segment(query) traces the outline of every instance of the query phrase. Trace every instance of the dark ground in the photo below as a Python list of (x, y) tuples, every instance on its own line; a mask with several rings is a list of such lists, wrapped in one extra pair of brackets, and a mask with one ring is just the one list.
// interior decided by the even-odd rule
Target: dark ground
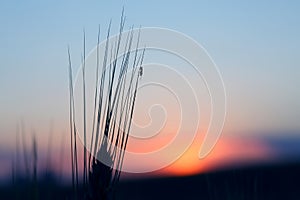
[(243, 199), (252, 200), (260, 199), (265, 200), (283, 199), (294, 200), (300, 200), (300, 163), (280, 164), (273, 166), (259, 166), (230, 170), (222, 171), (201, 175), (188, 177), (172, 178), (164, 178), (148, 180), (133, 181), (121, 182), (117, 195), (118, 199), (196, 199), (219, 200), (245, 200)]
[[(144, 200), (151, 199), (196, 199), (219, 200), (254, 200), (258, 199), (265, 200), (274, 200), (278, 199), (287, 200), (300, 200), (300, 162), (294, 163), (277, 164), (260, 166), (254, 166), (245, 168), (226, 170), (205, 174), (188, 177), (141, 179), (137, 180), (125, 181), (120, 182), (116, 194), (116, 199)], [(47, 181), (40, 182), (38, 186), (38, 195), (39, 199), (70, 199), (71, 187), (60, 187), (56, 181), (48, 177)], [(13, 185), (1, 186), (0, 191), (0, 199), (6, 200), (15, 199), (33, 199), (30, 193), (30, 186), (25, 183), (17, 185)]]

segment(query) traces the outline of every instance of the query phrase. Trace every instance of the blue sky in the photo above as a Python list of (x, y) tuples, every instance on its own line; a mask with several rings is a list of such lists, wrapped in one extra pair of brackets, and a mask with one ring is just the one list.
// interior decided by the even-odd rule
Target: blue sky
[(282, 133), (288, 132), (295, 136), (300, 130), (300, 94), (299, 90), (300, 82), (300, 63), (299, 59), (300, 45), (300, 5), (299, 1), (213, 1), (101, 1), (8, 1), (0, 3), (0, 47), (0, 119), (1, 145), (8, 146), (14, 142), (14, 137), (10, 134), (15, 131), (15, 125), (20, 118), (25, 118), (29, 128), (48, 127), (49, 120), (54, 120), (58, 131), (63, 131), (67, 126), (68, 85), (67, 72), (67, 45), (70, 44), (75, 66), (79, 65), (82, 46), (82, 31), (84, 27), (87, 34), (87, 49), (90, 50), (95, 46), (98, 26), (100, 23), (102, 30), (106, 30), (110, 19), (113, 19), (113, 32), (116, 32), (122, 8), (124, 5), (128, 27), (133, 24), (137, 26), (170, 28), (188, 35), (204, 46), (216, 63), (223, 77), (228, 96), (228, 114), (224, 130), (229, 134), (252, 135), (263, 132), (268, 136), (275, 137), (286, 137)]

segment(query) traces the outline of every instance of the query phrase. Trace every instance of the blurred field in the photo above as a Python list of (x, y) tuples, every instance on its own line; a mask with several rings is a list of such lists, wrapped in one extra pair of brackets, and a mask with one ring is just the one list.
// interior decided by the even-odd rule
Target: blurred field
[[(262, 199), (266, 200), (283, 199), (292, 200), (300, 199), (300, 192), (299, 188), (300, 182), (300, 162), (278, 163), (270, 165), (254, 166), (232, 169), (230, 169), (193, 176), (185, 177), (153, 178), (144, 179), (126, 180), (121, 181), (116, 190), (116, 199), (145, 199), (200, 199), (217, 200), (221, 199), (240, 200), (251, 200)], [(56, 179), (54, 175), (48, 175), (40, 180), (38, 186), (38, 199), (72, 199), (71, 194), (71, 186), (61, 184), (61, 182)], [(0, 200), (12, 199), (32, 199), (32, 195), (31, 185), (25, 180), (20, 180), (13, 185), (9, 183), (0, 187)]]

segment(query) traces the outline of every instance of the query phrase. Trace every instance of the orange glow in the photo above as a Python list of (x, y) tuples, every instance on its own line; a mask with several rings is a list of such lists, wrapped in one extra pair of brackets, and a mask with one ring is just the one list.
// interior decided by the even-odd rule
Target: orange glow
[[(221, 137), (212, 151), (207, 157), (201, 160), (198, 157), (199, 152), (203, 139), (203, 134), (198, 133), (194, 141), (190, 147), (179, 159), (169, 166), (157, 171), (149, 173), (148, 176), (185, 176), (208, 172), (230, 166), (239, 165), (246, 163), (252, 163), (272, 159), (274, 155), (270, 146), (260, 141), (251, 139), (251, 140), (244, 138), (226, 138), (225, 136)], [(133, 142), (128, 146), (132, 152), (148, 152), (166, 144), (173, 138), (174, 134), (166, 134), (151, 138), (150, 142), (146, 141), (139, 141), (139, 143), (134, 143), (131, 137), (128, 142)], [(65, 175), (71, 176), (70, 171), (70, 159), (67, 144), (64, 150), (63, 160), (65, 161), (61, 162), (61, 156), (53, 156), (55, 155), (59, 155), (60, 149), (55, 149), (52, 153), (51, 166), (47, 166), (59, 173), (63, 173)], [(140, 158), (140, 160), (135, 160), (127, 156), (124, 163), (132, 166), (135, 168), (142, 168), (146, 165), (153, 165), (152, 161)], [(79, 163), (83, 163), (83, 154), (79, 153), (78, 156)], [(167, 154), (161, 154), (155, 161), (166, 158)], [(79, 141), (78, 152), (84, 151), (82, 145)], [(45, 163), (41, 163), (40, 167), (42, 169), (46, 168)], [(81, 173), (83, 165), (79, 164), (79, 170)], [(137, 176), (143, 177), (144, 173)]]
[(163, 174), (172, 175), (182, 176), (189, 175), (211, 171), (215, 169), (231, 165), (235, 165), (269, 159), (273, 156), (270, 148), (264, 144), (258, 141), (250, 140), (249, 141), (238, 139), (227, 139), (221, 138), (218, 142), (213, 150), (207, 157), (203, 159), (199, 159), (198, 156), (201, 145), (201, 140), (196, 140), (186, 152), (175, 162), (171, 165), (163, 169), (162, 172)]

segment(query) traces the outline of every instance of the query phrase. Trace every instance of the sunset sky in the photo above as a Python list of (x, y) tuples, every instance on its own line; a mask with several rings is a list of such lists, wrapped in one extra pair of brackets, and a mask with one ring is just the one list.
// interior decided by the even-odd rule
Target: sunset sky
[[(26, 140), (30, 146), (32, 132), (35, 132), (41, 154), (45, 155), (50, 140), (53, 153), (58, 151), (64, 143), (66, 162), (69, 154), (68, 101), (68, 74), (67, 45), (70, 45), (75, 71), (79, 69), (82, 50), (83, 27), (87, 37), (87, 53), (96, 46), (98, 26), (100, 23), (103, 40), (110, 20), (113, 24), (112, 33), (116, 35), (123, 5), (126, 16), (126, 31), (132, 25), (146, 27), (158, 27), (170, 29), (180, 32), (192, 38), (205, 48), (217, 66), (223, 79), (226, 91), (227, 114), (221, 138), (210, 155), (202, 161), (197, 157), (205, 134), (208, 128), (210, 114), (208, 94), (200, 80), (196, 95), (201, 99), (200, 108), (201, 118), (196, 137), (191, 147), (178, 161), (163, 170), (166, 173), (181, 175), (191, 174), (209, 170), (234, 163), (241, 164), (255, 161), (272, 160), (277, 157), (289, 155), (300, 155), (300, 122), (300, 62), (299, 58), (300, 46), (300, 3), (296, 1), (243, 1), (113, 1), (109, 2), (99, 1), (89, 1), (85, 3), (78, 1), (8, 1), (0, 3), (0, 61), (0, 177), (5, 175), (11, 164), (16, 145), (16, 136), (17, 126), (22, 120), (26, 131)], [(145, 126), (154, 123), (155, 127), (162, 126), (157, 135), (148, 140), (142, 140), (135, 142), (133, 137), (129, 142), (129, 150), (133, 152), (143, 152), (154, 151), (171, 141), (175, 134), (179, 121), (176, 101), (169, 98), (163, 90), (153, 88), (146, 92), (141, 89), (138, 97), (133, 129), (136, 125)], [(141, 169), (147, 165), (151, 165), (150, 160), (132, 161), (129, 156), (124, 164), (130, 165), (134, 162), (140, 163), (133, 166)], [(141, 82), (155, 76), (155, 68), (145, 67), (145, 77)], [(169, 153), (163, 154), (152, 163), (165, 160), (173, 152), (171, 149)], [(154, 107), (148, 112), (152, 105), (161, 104), (166, 106), (166, 114), (159, 108)], [(193, 74), (186, 70), (185, 75), (190, 81), (195, 81)], [(182, 64), (169, 62), (176, 69), (182, 69)], [(153, 57), (146, 55), (145, 62), (154, 62)], [(176, 82), (174, 88), (182, 87), (184, 91), (184, 84)], [(53, 124), (52, 136), (49, 140), (50, 124)], [(196, 123), (195, 119), (191, 117), (188, 123)], [(183, 133), (189, 135), (189, 128), (185, 128)], [(193, 111), (193, 101), (187, 109)], [(56, 157), (54, 163), (59, 163), (60, 158)], [(156, 60), (168, 59), (163, 56)], [(172, 82), (171, 75), (166, 80)], [(165, 120), (165, 126), (159, 123)], [(62, 167), (55, 165), (56, 170)]]

